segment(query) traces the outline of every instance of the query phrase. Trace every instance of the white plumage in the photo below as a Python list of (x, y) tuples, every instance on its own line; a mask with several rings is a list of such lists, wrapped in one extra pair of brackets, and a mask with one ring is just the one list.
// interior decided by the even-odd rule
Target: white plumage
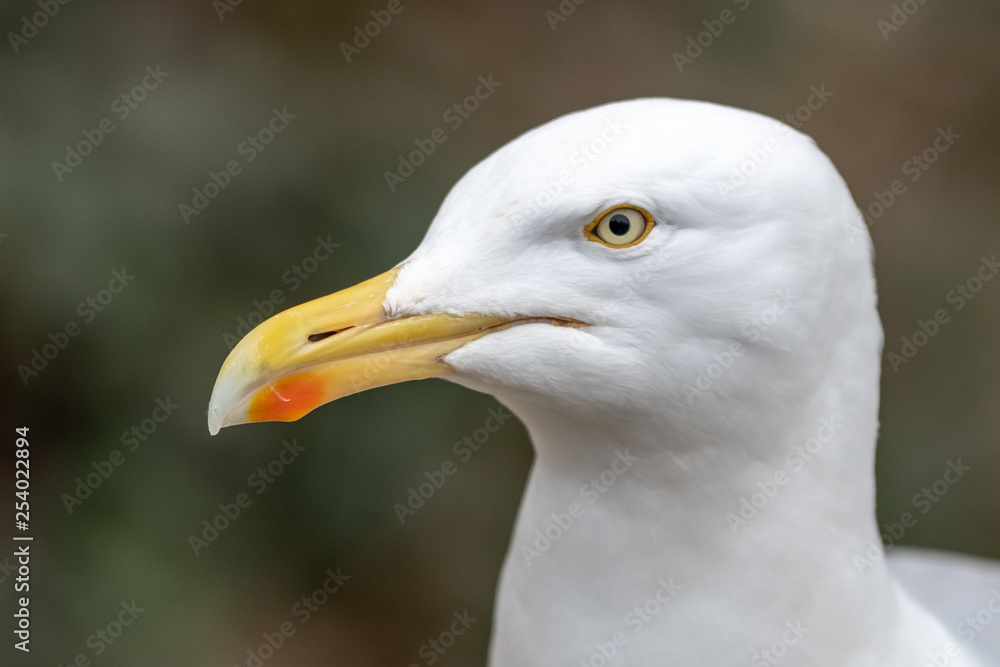
[[(532, 324), (494, 333), (447, 355), (456, 382), (496, 395), (527, 424), (537, 453), (499, 588), (491, 656), (493, 667), (603, 664), (602, 655), (629, 667), (766, 665), (916, 667), (941, 659), (951, 666), (984, 665), (972, 653), (1000, 634), (1000, 619), (969, 643), (953, 634), (959, 619), (927, 611), (900, 587), (883, 560), (869, 555), (881, 543), (874, 517), (874, 462), (882, 340), (867, 231), (841, 177), (811, 139), (767, 117), (710, 104), (649, 98), (612, 104), (558, 118), (511, 142), (471, 170), (449, 193), (420, 248), (405, 262), (385, 304), (392, 316), (436, 312), (552, 315), (593, 323), (584, 330)], [(963, 562), (912, 554), (901, 567), (904, 584), (918, 587), (921, 568), (954, 574), (965, 590), (944, 590), (925, 603), (986, 605), (1000, 570), (985, 564), (977, 576)], [(585, 241), (579, 231), (598, 212), (625, 202), (650, 210), (658, 225), (644, 243), (620, 251)], [(594, 498), (588, 481), (613, 467), (618, 451), (638, 459)], [(750, 519), (740, 499), (760, 501), (767, 500)]]
[[(504, 146), (467, 173), (449, 193), (419, 248), (395, 269), (359, 286), (276, 316), (249, 335), (233, 352), (220, 374), (209, 410), (210, 429), (248, 421), (296, 419), (323, 402), (372, 386), (441, 374), (465, 386), (495, 395), (524, 421), (537, 452), (499, 585), (491, 650), (491, 667), (783, 665), (809, 667), (983, 667), (1000, 663), (1000, 618), (969, 635), (963, 618), (983, 610), (1000, 615), (1000, 567), (917, 550), (884, 554), (875, 515), (874, 463), (882, 345), (869, 236), (844, 181), (811, 139), (768, 117), (710, 104), (664, 99), (645, 99), (606, 105), (549, 122)], [(588, 225), (622, 204), (646, 211), (656, 223), (646, 238), (629, 247), (610, 247), (587, 236)]]

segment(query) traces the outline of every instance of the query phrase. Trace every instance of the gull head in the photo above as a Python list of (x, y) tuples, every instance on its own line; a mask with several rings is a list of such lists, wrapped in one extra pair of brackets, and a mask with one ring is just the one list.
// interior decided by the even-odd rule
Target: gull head
[(877, 319), (869, 237), (847, 187), (831, 163), (810, 138), (769, 117), (713, 104), (669, 99), (642, 99), (605, 105), (557, 118), (511, 141), (471, 169), (449, 192), (416, 251), (396, 267), (363, 283), (277, 314), (249, 333), (229, 354), (215, 383), (208, 414), (210, 432), (239, 423), (294, 420), (336, 398), (390, 383), (441, 376), (518, 405), (563, 414), (575, 420), (626, 419), (647, 415), (678, 423), (702, 418), (739, 420), (737, 413), (799, 404), (842, 364), (877, 367), (882, 335)]

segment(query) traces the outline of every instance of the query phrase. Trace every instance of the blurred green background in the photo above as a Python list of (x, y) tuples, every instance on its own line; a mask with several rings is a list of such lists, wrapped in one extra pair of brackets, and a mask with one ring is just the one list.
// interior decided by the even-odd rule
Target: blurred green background
[[(558, 115), (608, 101), (644, 96), (696, 97), (783, 117), (807, 103), (815, 85), (833, 94), (801, 124), (837, 164), (863, 208), (900, 178), (907, 188), (872, 224), (888, 352), (943, 307), (952, 318), (908, 364), (884, 367), (881, 441), (878, 456), (879, 519), (891, 523), (956, 458), (973, 469), (900, 540), (1000, 558), (999, 280), (988, 283), (958, 312), (947, 301), (948, 292), (975, 274), (982, 258), (1000, 252), (997, 187), (1000, 96), (999, 4), (928, 2), (892, 32), (892, 2), (798, 0), (525, 2), (437, 3), (401, 0), (390, 22), (347, 62), (343, 48), (388, 2), (68, 1), (33, 33), (23, 22), (43, 10), (36, 1), (7, 0), (0, 11), (5, 40), (0, 61), (0, 351), (6, 371), (1, 411), (5, 521), (10, 521), (14, 426), (31, 427), (34, 651), (4, 664), (69, 665), (81, 653), (98, 665), (248, 665), (248, 654), (288, 620), (297, 630), (264, 665), (427, 665), (425, 645), (465, 610), (478, 619), (437, 662), (443, 665), (484, 665), (494, 588), (532, 454), (524, 429), (511, 419), (403, 526), (392, 508), (484, 423), (495, 400), (438, 380), (380, 389), (338, 401), (296, 423), (234, 428), (210, 439), (204, 416), (212, 385), (238, 324), (279, 289), (287, 306), (334, 291), (392, 267), (417, 245), (448, 188), (472, 165), (511, 138)], [(449, 138), (392, 193), (383, 174), (439, 126)], [(188, 540), (242, 491), (253, 503), (196, 557)], [(186, 222), (179, 208), (234, 158), (242, 169), (200, 213)], [(673, 57), (728, 7), (736, 18), (681, 72)], [(292, 607), (338, 569), (351, 578), (303, 624)], [(914, 183), (903, 167), (949, 126), (961, 136)], [(291, 437), (305, 449), (259, 496), (247, 478), (272, 461)], [(473, 92), (482, 74), (502, 85), (456, 129), (441, 115)], [(70, 513), (64, 498), (116, 449), (125, 461)], [(81, 328), (26, 386), (18, 370), (72, 321)], [(250, 163), (239, 145), (267, 125), (275, 107), (295, 116)], [(69, 173), (52, 167), (107, 118), (115, 128)], [(122, 435), (154, 415), (157, 398), (179, 406), (132, 452)], [(133, 600), (145, 611), (111, 643), (91, 638)], [(99, 312), (87, 306), (122, 268), (136, 277)], [(0, 569), (4, 627), (11, 626), (12, 576)], [(325, 261), (309, 262), (320, 237), (338, 245)], [(7, 632), (0, 655), (13, 654)]]

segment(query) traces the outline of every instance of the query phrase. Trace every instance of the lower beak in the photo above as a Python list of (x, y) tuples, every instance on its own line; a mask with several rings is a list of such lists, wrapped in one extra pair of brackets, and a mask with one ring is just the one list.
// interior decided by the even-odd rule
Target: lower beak
[(453, 372), (441, 358), (462, 346), (514, 321), (508, 318), (484, 315), (428, 314), (389, 319), (382, 304), (398, 273), (395, 269), (350, 288), (279, 313), (256, 327), (230, 352), (215, 383), (208, 411), (208, 427), (213, 435), (226, 426), (252, 422), (297, 420), (318, 406), (350, 394), (385, 385), (443, 375)]

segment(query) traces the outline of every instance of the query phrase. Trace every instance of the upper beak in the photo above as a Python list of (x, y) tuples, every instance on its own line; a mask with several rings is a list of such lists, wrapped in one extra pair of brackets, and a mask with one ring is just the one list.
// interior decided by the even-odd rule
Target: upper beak
[[(462, 346), (514, 321), (536, 321), (475, 314), (470, 315), (430, 314), (388, 319), (383, 304), (386, 294), (396, 280), (397, 268), (350, 288), (279, 313), (256, 327), (230, 352), (216, 381), (208, 409), (208, 428), (213, 435), (226, 426), (251, 422), (297, 420), (318, 406), (347, 395), (388, 384), (443, 375), (452, 372), (441, 358)], [(552, 323), (564, 322), (545, 318)]]

